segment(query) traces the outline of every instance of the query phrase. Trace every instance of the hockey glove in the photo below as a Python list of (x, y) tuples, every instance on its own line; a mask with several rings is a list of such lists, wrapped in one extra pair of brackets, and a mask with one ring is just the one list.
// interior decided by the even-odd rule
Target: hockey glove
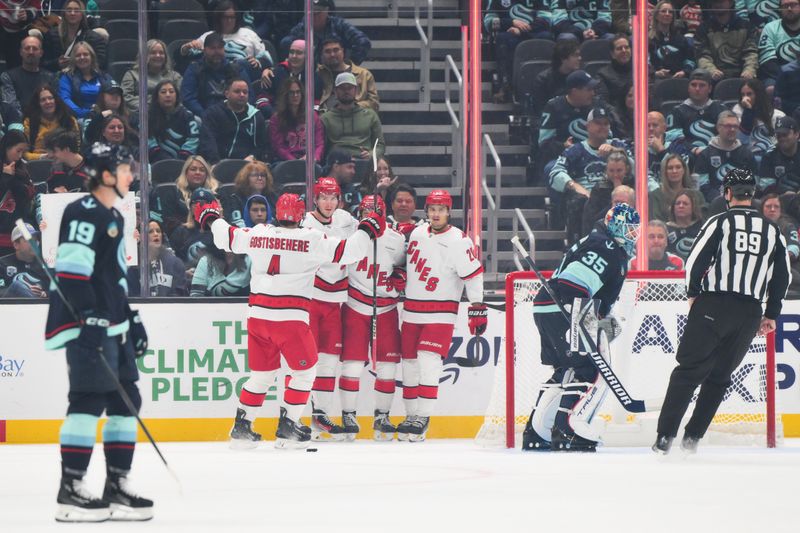
[(132, 310), (129, 315), (129, 333), (136, 358), (141, 357), (145, 354), (148, 344), (148, 336), (138, 311)]
[(193, 213), (195, 221), (199, 223), (201, 229), (208, 230), (213, 222), (221, 217), (220, 206), (216, 200), (208, 203), (197, 203), (195, 204)]
[(404, 292), (407, 282), (407, 275), (405, 269), (397, 267), (393, 271), (393, 273), (389, 277), (389, 287), (391, 291), (391, 287), (398, 292)]
[(107, 336), (107, 329), (110, 325), (110, 321), (101, 313), (93, 311), (85, 311), (81, 316), (81, 320), (82, 324), (79, 336), (76, 340), (77, 345), (87, 350), (95, 351), (101, 349), (103, 341)]
[(619, 336), (622, 330), (621, 326), (619, 322), (616, 318), (612, 316), (607, 317), (599, 320), (598, 323), (598, 327), (603, 330), (606, 334), (607, 338), (609, 342), (613, 341), (617, 336)]
[(379, 238), (384, 232), (386, 225), (385, 217), (374, 211), (370, 213), (359, 222), (358, 229), (359, 229), (367, 233), (372, 240)]
[(472, 303), (468, 310), (468, 324), (471, 335), (482, 335), (485, 331), (487, 327), (488, 307), (483, 303)]

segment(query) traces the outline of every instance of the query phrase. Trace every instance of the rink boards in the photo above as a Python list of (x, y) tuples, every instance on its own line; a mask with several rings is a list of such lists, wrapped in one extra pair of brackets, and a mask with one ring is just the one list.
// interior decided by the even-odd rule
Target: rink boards
[[(242, 303), (164, 303), (135, 305), (141, 312), (150, 337), (150, 346), (146, 355), (138, 360), (143, 404), (142, 412), (156, 438), (166, 441), (222, 440), (226, 438), (236, 406), (238, 393), (248, 376), (247, 358), (246, 305)], [(66, 410), (67, 374), (63, 351), (47, 352), (42, 345), (47, 306), (42, 304), (0, 305), (0, 323), (7, 325), (0, 341), (0, 442), (17, 443), (57, 442), (59, 426)], [(481, 424), (492, 387), (498, 356), (504, 348), (504, 312), (490, 310), (488, 330), (481, 342), (480, 358), (475, 368), (458, 367), (453, 357), (474, 357), (476, 340), (469, 335), (466, 317), (467, 305), (462, 303), (449, 356), (445, 363), (436, 412), (429, 435), (433, 438), (473, 438)], [(800, 386), (796, 380), (800, 364), (800, 302), (786, 302), (777, 333), (778, 391), (778, 411), (782, 413), (786, 437), (800, 437)], [(256, 427), (268, 435), (273, 435), (283, 380), (279, 377), (275, 388), (269, 392)], [(358, 410), (363, 428), (371, 423), (373, 377), (368, 367), (362, 376)], [(391, 414), (402, 415), (401, 393), (399, 387)]]

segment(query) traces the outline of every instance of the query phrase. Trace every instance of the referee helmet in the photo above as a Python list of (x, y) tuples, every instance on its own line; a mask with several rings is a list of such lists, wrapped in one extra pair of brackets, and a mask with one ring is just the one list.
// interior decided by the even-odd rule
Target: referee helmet
[(754, 196), (756, 188), (756, 178), (750, 170), (738, 168), (733, 168), (727, 172), (723, 180), (723, 191), (731, 190), (734, 197), (740, 199), (751, 198)]

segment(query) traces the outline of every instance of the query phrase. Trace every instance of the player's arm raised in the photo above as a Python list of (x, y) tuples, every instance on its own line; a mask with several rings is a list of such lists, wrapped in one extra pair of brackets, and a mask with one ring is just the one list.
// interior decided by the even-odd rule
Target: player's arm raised
[(231, 225), (226, 221), (222, 217), (220, 205), (216, 199), (210, 202), (195, 204), (193, 214), (196, 222), (200, 225), (201, 229), (212, 231), (215, 246), (226, 251), (236, 253), (246, 253), (249, 249), (249, 234), (252, 228), (240, 228)]
[(357, 231), (347, 239), (323, 238), (319, 241), (319, 247), (320, 253), (325, 262), (344, 264), (350, 264), (364, 257), (370, 250), (370, 243), (381, 236), (385, 230), (386, 224), (384, 216), (376, 212), (371, 212), (358, 222)]

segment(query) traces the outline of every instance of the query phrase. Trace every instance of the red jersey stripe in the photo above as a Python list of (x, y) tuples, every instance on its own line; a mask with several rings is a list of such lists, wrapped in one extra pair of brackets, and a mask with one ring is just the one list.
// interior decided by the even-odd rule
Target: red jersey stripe
[(314, 282), (314, 287), (320, 290), (327, 292), (339, 292), (347, 290), (348, 286), (348, 282), (347, 278), (343, 278), (343, 279), (334, 283), (331, 283), (317, 276)]
[[(348, 296), (353, 299), (361, 303), (368, 305), (372, 305), (372, 296), (365, 294), (351, 285), (348, 289)], [(385, 307), (393, 305), (397, 303), (398, 299), (390, 297), (377, 297), (377, 307)]]
[(271, 309), (296, 309), (308, 311), (310, 307), (311, 300), (307, 298), (294, 296), (273, 296), (262, 294), (254, 294), (249, 295), (249, 306), (253, 306)]
[(457, 314), (458, 312), (459, 303), (454, 301), (432, 301), (414, 300), (406, 299), (404, 305), (404, 310), (419, 313), (446, 313)]

